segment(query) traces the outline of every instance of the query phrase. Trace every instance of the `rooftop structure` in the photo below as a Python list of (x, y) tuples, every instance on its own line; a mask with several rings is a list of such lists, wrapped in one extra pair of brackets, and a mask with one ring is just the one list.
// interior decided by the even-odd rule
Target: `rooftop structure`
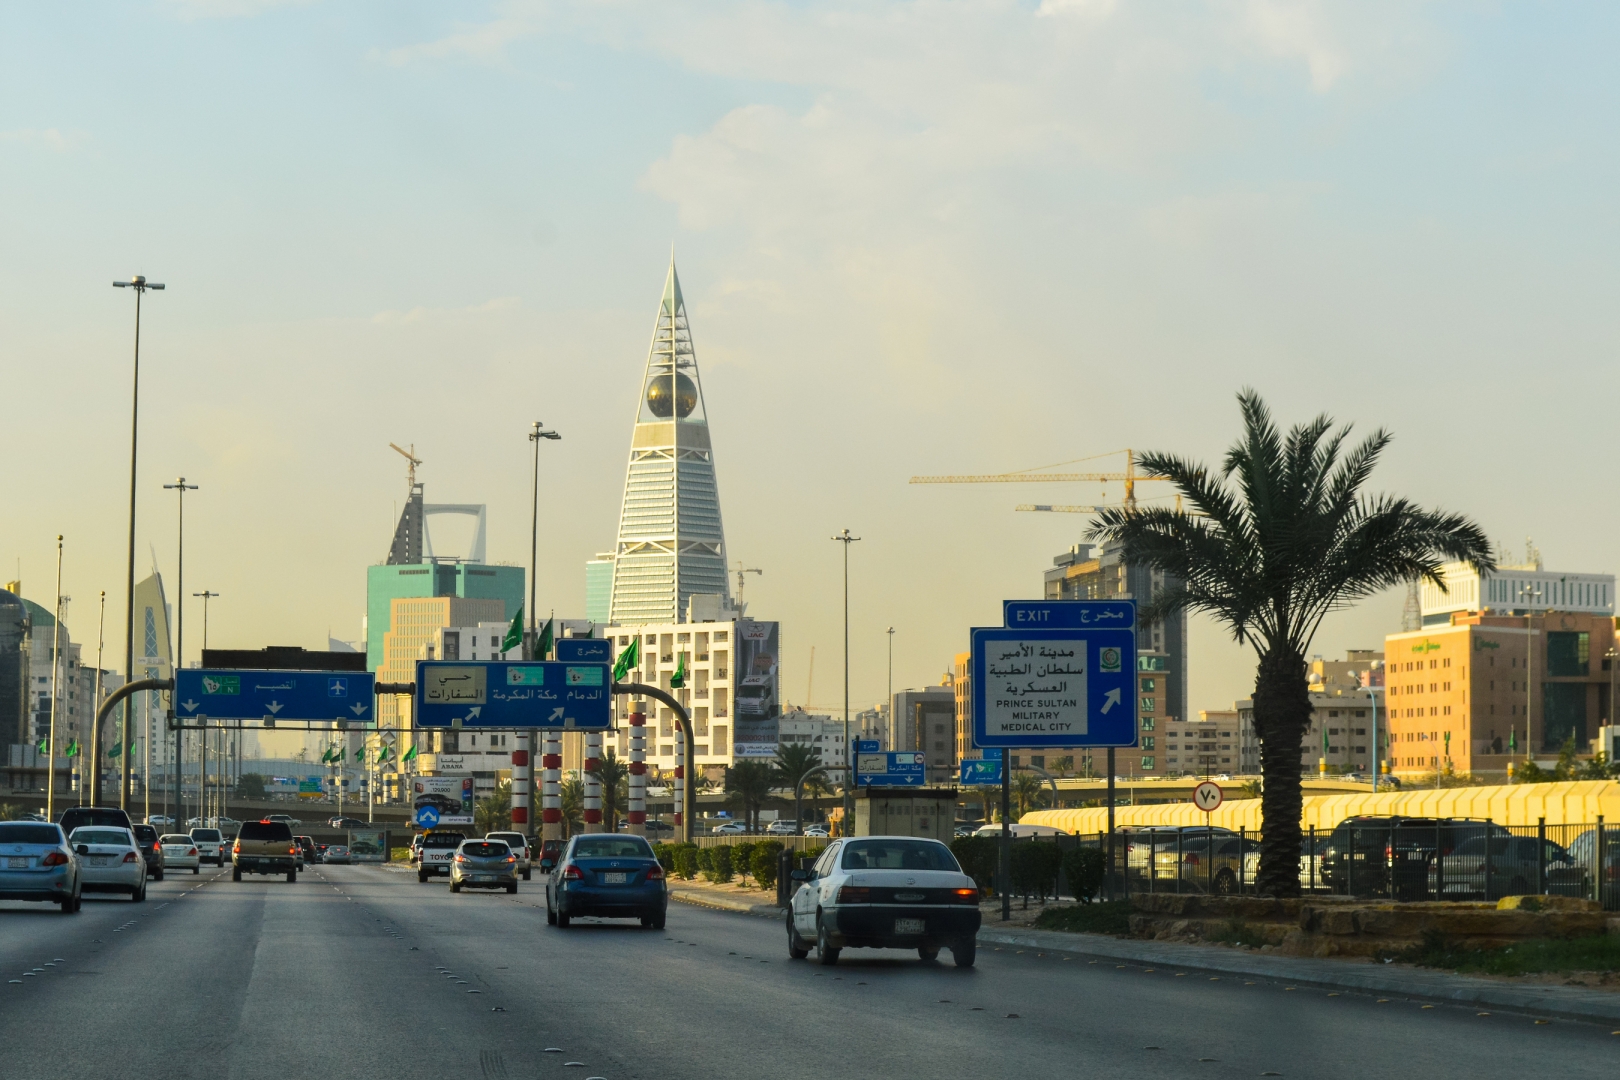
[(1615, 576), (1608, 574), (1580, 574), (1545, 570), (1539, 557), (1523, 565), (1505, 566), (1483, 573), (1466, 563), (1447, 563), (1441, 568), (1445, 589), (1425, 581), (1421, 589), (1421, 620), (1424, 628), (1451, 624), (1453, 613), (1476, 612), (1501, 615), (1520, 615), (1556, 611), (1613, 617), (1615, 609)]

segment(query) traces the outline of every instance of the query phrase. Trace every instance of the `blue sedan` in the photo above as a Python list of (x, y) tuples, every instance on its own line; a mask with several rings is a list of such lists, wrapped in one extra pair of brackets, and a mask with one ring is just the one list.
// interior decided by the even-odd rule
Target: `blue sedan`
[(82, 886), (79, 875), (79, 861), (58, 824), (25, 822), (0, 822), (0, 899), (57, 903), (63, 913), (72, 914), (80, 909)]
[(584, 834), (572, 838), (553, 867), (548, 859), (542, 862), (542, 869), (550, 871), (546, 887), (547, 921), (565, 929), (573, 917), (639, 918), (644, 928), (664, 929), (667, 905), (666, 877), (645, 838), (610, 834)]

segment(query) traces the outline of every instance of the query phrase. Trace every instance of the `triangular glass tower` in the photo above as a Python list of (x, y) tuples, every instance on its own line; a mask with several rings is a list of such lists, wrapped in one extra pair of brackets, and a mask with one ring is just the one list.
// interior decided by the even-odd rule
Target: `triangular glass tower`
[(700, 377), (676, 269), (672, 258), (659, 308), (637, 409), (614, 560), (610, 620), (627, 625), (680, 622), (684, 617), (692, 594), (719, 594), (725, 607), (730, 607), (724, 540), (715, 471)]

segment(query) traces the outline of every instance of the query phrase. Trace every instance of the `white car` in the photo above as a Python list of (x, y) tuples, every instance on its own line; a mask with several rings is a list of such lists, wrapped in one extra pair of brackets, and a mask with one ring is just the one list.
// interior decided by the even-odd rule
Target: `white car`
[(711, 831), (711, 835), (740, 835), (745, 834), (749, 831), (744, 823), (733, 821), (729, 821), (716, 826)]
[(79, 858), (82, 892), (105, 892), (128, 893), (134, 902), (146, 900), (146, 864), (131, 830), (106, 826), (85, 826), (74, 830), (68, 839)]
[(286, 824), (291, 828), (296, 828), (302, 826), (302, 821), (285, 814), (271, 814), (266, 816), (263, 820), (276, 822), (280, 822)]
[(823, 825), (815, 824), (806, 826), (802, 835), (809, 837), (828, 838), (830, 834), (827, 828)]
[(165, 870), (191, 868), (194, 874), (200, 873), (200, 856), (198, 844), (188, 834), (163, 834), (159, 841), (163, 866)]
[(158, 827), (172, 827), (174, 823), (173, 817), (162, 815), (151, 815), (146, 818), (146, 823)]
[(935, 961), (941, 948), (950, 948), (956, 967), (973, 966), (980, 919), (980, 893), (974, 880), (963, 871), (948, 847), (937, 840), (913, 837), (875, 836), (841, 839), (830, 844), (810, 870), (792, 870), (791, 875), (799, 884), (786, 917), (789, 955), (796, 960), (805, 958), (813, 946), (822, 965), (835, 964), (843, 948), (916, 949), (924, 961)]
[(765, 831), (767, 835), (794, 835), (796, 832), (796, 824), (792, 821), (779, 819), (770, 823), (767, 827)]
[(193, 828), (188, 835), (198, 850), (199, 860), (210, 862), (221, 867), (228, 852), (221, 829), (209, 827)]

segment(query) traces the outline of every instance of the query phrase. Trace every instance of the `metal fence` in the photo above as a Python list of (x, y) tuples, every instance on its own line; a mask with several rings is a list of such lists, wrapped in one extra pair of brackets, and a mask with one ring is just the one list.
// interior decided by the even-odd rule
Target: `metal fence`
[[(1400, 901), (1495, 901), (1511, 895), (1555, 895), (1597, 900), (1605, 910), (1620, 910), (1620, 829), (1601, 820), (1589, 825), (1500, 826), (1492, 822), (1454, 819), (1400, 824), (1349, 821), (1332, 830), (1306, 829), (1302, 836), (1299, 872), (1302, 893)], [(1112, 869), (1106, 891), (1117, 897), (1146, 892), (1246, 895), (1255, 891), (1262, 834), (1241, 829), (1236, 832), (1197, 827), (1180, 829), (1117, 829), (1114, 835)], [(1086, 846), (1108, 850), (1107, 833), (1052, 838), (1063, 848)]]

